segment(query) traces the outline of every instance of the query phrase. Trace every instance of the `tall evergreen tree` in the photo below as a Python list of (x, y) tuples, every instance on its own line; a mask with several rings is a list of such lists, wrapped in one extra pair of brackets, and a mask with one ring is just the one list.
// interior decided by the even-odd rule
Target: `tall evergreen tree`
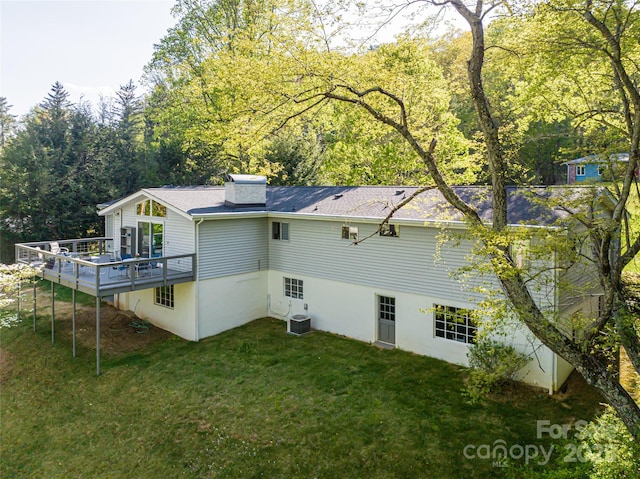
[(55, 83), (46, 99), (26, 116), (23, 127), (0, 154), (0, 168), (3, 173), (2, 184), (0, 188), (0, 215), (4, 220), (2, 227), (20, 241), (53, 239), (84, 236), (89, 231), (101, 231), (101, 224), (95, 214), (95, 205), (105, 199), (103, 158), (97, 158), (95, 126), (88, 104), (74, 105), (69, 102), (67, 92), (60, 83)]
[(0, 152), (5, 147), (6, 143), (13, 134), (17, 125), (16, 116), (9, 112), (13, 105), (9, 105), (7, 99), (4, 97), (0, 97)]

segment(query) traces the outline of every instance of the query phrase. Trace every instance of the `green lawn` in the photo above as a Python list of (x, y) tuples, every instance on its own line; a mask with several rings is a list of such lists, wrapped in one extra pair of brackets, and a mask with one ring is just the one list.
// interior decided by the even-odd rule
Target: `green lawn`
[(558, 477), (560, 467), (565, 477), (579, 477), (582, 465), (563, 462), (568, 454), (560, 442), (547, 466), (525, 465), (524, 459), (506, 461), (506, 467), (494, 467), (491, 460), (465, 457), (463, 451), (468, 444), (476, 447), (504, 440), (507, 445), (550, 445), (548, 436), (536, 438), (536, 420), (548, 420), (552, 424), (567, 424), (578, 419), (590, 420), (598, 407), (598, 397), (586, 389), (561, 401), (525, 388), (511, 391), (510, 399), (489, 400), (483, 405), (467, 406), (461, 393), (466, 370), (448, 363), (396, 350), (381, 350), (364, 343), (321, 332), (299, 337), (287, 335), (283, 321), (264, 319), (197, 343), (172, 338), (135, 354), (103, 358), (102, 377), (94, 377), (93, 350), (81, 348), (79, 358), (71, 358), (70, 345), (62, 339), (52, 346), (45, 319), (35, 334), (28, 322), (0, 332), (6, 372), (1, 389), (0, 418), (1, 446), (0, 477), (7, 478), (290, 478), (425, 478)]

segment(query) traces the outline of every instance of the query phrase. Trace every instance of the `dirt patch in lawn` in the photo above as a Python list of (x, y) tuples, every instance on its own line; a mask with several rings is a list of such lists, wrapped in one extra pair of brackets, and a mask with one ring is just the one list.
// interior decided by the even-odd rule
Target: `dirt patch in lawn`
[[(136, 317), (133, 313), (118, 310), (108, 303), (102, 303), (100, 315), (100, 341), (102, 354), (115, 357), (143, 350), (152, 344), (170, 339), (173, 334)], [(78, 348), (95, 349), (96, 343), (96, 312), (95, 307), (76, 304), (76, 335)], [(73, 307), (71, 302), (55, 301), (55, 335), (56, 341), (61, 340), (71, 344), (73, 333), (72, 323)], [(46, 291), (38, 291), (38, 306), (37, 312), (39, 317), (50, 314), (51, 294)], [(45, 322), (39, 319), (37, 328), (50, 328), (50, 321)]]
[[(604, 401), (602, 397), (598, 391), (587, 383), (584, 379), (578, 372), (574, 370), (560, 389), (550, 396), (552, 398), (558, 401), (565, 408), (569, 409), (568, 400), (578, 401), (584, 403), (600, 403)], [(495, 401), (502, 402), (525, 402), (533, 396), (540, 398), (548, 396), (548, 389), (537, 387), (525, 383), (517, 382), (511, 382), (503, 386), (501, 390), (492, 396)]]

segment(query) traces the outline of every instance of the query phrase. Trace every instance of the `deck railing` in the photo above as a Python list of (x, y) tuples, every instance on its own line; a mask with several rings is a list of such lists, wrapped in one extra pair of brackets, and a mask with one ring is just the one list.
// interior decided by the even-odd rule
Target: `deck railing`
[[(66, 249), (71, 253), (75, 253), (88, 256), (91, 255), (112, 253), (111, 249), (113, 244), (113, 238), (107, 237), (96, 237), (92, 238), (72, 239), (42, 241), (34, 242), (22, 243), (16, 246), (27, 246), (46, 251), (51, 251), (52, 244), (55, 243), (62, 249)], [(17, 249), (16, 251), (16, 260), (18, 260)]]
[(195, 279), (196, 257), (195, 253), (148, 258), (144, 257), (121, 260), (112, 253), (106, 252), (104, 246), (112, 238), (91, 238), (57, 241), (60, 248), (67, 248), (61, 253), (51, 253), (51, 241), (16, 244), (16, 262), (28, 264), (39, 269), (42, 278), (97, 296), (120, 292), (144, 289), (162, 284), (166, 285)]

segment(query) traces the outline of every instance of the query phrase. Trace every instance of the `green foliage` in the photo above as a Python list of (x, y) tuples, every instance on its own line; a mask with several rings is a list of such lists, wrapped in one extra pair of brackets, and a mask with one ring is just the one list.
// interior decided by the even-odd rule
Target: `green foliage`
[(17, 126), (16, 116), (10, 113), (11, 106), (5, 97), (0, 97), (0, 154), (11, 137), (12, 137)]
[(580, 449), (585, 460), (590, 462), (592, 466), (591, 479), (634, 479), (640, 476), (640, 444), (634, 441), (631, 435), (611, 406), (606, 406), (604, 413), (588, 424), (581, 432), (582, 443)]
[(7, 265), (0, 262), (0, 329), (10, 327), (18, 321), (17, 313), (18, 303), (22, 298), (24, 285), (35, 279), (37, 272), (34, 268), (24, 264), (19, 264)]
[(68, 237), (80, 237), (89, 231), (102, 232), (102, 223), (95, 214), (95, 207), (109, 195), (105, 176), (106, 159), (97, 146), (96, 128), (87, 105), (71, 106), (67, 100), (68, 94), (60, 84), (56, 83), (40, 108), (36, 108), (27, 116), (23, 127), (7, 145), (0, 156), (3, 178), (0, 188), (0, 217), (4, 218), (1, 228), (12, 233), (20, 240), (38, 240)]
[(470, 345), (467, 355), (470, 368), (468, 380), (464, 392), (470, 403), (475, 404), (487, 398), (489, 394), (498, 390), (507, 383), (513, 381), (517, 373), (529, 360), (528, 356), (517, 351), (513, 346), (485, 337), (481, 337), (474, 343)]
[[(0, 154), (0, 169), (2, 176), (0, 187), (0, 228), (4, 239), (13, 242), (94, 236), (103, 235), (104, 222), (96, 215), (96, 205), (122, 196), (148, 185), (155, 169), (147, 160), (144, 137), (141, 100), (136, 96), (134, 83), (130, 82), (121, 88), (114, 101), (103, 100), (98, 119), (93, 116), (89, 103), (70, 104), (68, 94), (60, 83), (55, 83), (46, 99), (25, 117), (20, 128), (6, 143)], [(2, 261), (12, 262), (12, 252), (2, 251)]]
[[(558, 151), (551, 154), (551, 159), (568, 159), (585, 154), (627, 151), (629, 147), (623, 103), (627, 101), (621, 95), (612, 93), (612, 88), (620, 81), (610, 65), (607, 41), (581, 17), (585, 7), (581, 2), (559, 0), (540, 3), (522, 15), (511, 16), (492, 24), (499, 47), (495, 53), (499, 61), (494, 68), (506, 71), (513, 80), (510, 101), (515, 110), (526, 113), (532, 127), (539, 124), (544, 130), (540, 133), (556, 144)], [(637, 39), (640, 32), (639, 12), (633, 7), (622, 2), (603, 1), (592, 4), (594, 14), (617, 35), (621, 43), (623, 64), (632, 78), (637, 78), (640, 55)], [(568, 122), (574, 130), (567, 139), (547, 130), (555, 124), (565, 130)]]

